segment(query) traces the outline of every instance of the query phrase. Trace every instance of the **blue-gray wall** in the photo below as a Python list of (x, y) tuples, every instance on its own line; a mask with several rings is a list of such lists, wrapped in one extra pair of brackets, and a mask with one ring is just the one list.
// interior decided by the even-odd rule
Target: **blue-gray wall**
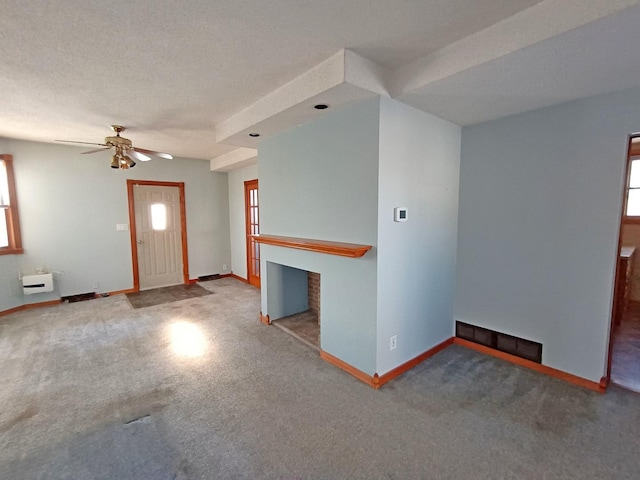
[(253, 180), (258, 178), (258, 166), (254, 165), (228, 171), (229, 208), (230, 242), (231, 250), (231, 265), (228, 266), (229, 271), (242, 278), (247, 279), (247, 261), (246, 238), (245, 210), (244, 187), (244, 182), (248, 180)]
[(372, 376), (376, 371), (376, 260), (378, 183), (378, 136), (379, 100), (375, 98), (328, 112), (316, 120), (265, 140), (259, 147), (261, 230), (265, 234), (289, 236), (374, 245), (374, 249), (361, 258), (354, 259), (265, 245), (261, 246), (262, 268), (262, 314), (269, 314), (267, 298), (275, 292), (268, 292), (268, 270), (264, 267), (267, 261), (321, 273), (322, 349)]
[[(425, 352), (453, 335), (453, 300), (456, 242), (460, 128), (389, 98), (376, 98), (340, 108), (314, 121), (265, 141), (259, 148), (261, 211), (261, 233), (374, 245), (374, 249), (358, 260), (264, 245), (260, 247), (263, 263), (272, 262), (321, 273), (321, 349), (371, 375), (383, 374)], [(280, 315), (281, 284), (269, 281), (273, 268), (262, 269), (263, 313)], [(409, 222), (393, 222), (393, 209), (398, 206), (409, 207)], [(397, 349), (390, 351), (390, 335), (398, 335)]]
[[(417, 356), (453, 335), (453, 298), (454, 294), (459, 168), (461, 131), (459, 127), (394, 100), (381, 97), (380, 126), (378, 224), (378, 358), (378, 373), (382, 374)], [(408, 207), (408, 222), (394, 222), (393, 212), (395, 207)], [(397, 334), (397, 348), (391, 351), (389, 338)]]
[(463, 321), (543, 343), (543, 364), (598, 382), (605, 369), (624, 172), (628, 135), (640, 129), (640, 88), (621, 92), (594, 97), (465, 128), (462, 135), (455, 318)]
[[(177, 158), (171, 161), (160, 159), (139, 163), (128, 172), (110, 169), (108, 152), (82, 156), (83, 147), (49, 144), (6, 139), (0, 139), (0, 152), (13, 154), (24, 255), (0, 256), (0, 311), (28, 303), (36, 303), (67, 295), (94, 291), (94, 281), (99, 283), (99, 293), (127, 289), (133, 286), (130, 238), (128, 231), (116, 231), (116, 224), (129, 224), (126, 179), (185, 182), (190, 278), (221, 272), (223, 264), (230, 264), (229, 219), (227, 174), (209, 172), (209, 164), (205, 161)], [(18, 269), (27, 275), (44, 266), (53, 272), (56, 290), (51, 294), (22, 295), (18, 278)]]

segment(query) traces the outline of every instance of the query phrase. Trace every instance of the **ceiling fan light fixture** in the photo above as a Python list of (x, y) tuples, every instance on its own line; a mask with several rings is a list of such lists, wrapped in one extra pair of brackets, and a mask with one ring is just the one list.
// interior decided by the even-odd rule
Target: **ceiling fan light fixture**
[(105, 137), (104, 143), (78, 142), (78, 141), (56, 140), (61, 142), (97, 145), (104, 148), (99, 148), (84, 152), (81, 154), (89, 154), (99, 152), (103, 150), (116, 149), (112, 158), (110, 166), (114, 169), (127, 169), (135, 167), (136, 163), (129, 155), (135, 158), (136, 160), (145, 162), (151, 160), (153, 156), (162, 158), (172, 160), (173, 156), (169, 154), (141, 148), (134, 148), (130, 139), (121, 136), (120, 134), (126, 130), (125, 126), (117, 125), (110, 126), (116, 135)]
[(129, 156), (125, 155), (123, 158), (125, 163), (127, 166), (127, 168), (133, 168), (136, 164), (136, 162), (132, 160)]
[(128, 169), (133, 168), (136, 164), (129, 156), (125, 155), (121, 155), (118, 157), (119, 167), (121, 169)]

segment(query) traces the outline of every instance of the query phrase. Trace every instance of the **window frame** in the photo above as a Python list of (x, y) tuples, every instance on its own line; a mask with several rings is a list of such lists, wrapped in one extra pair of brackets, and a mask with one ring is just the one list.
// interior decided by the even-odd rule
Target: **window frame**
[(8, 238), (8, 246), (4, 247), (0, 247), (0, 255), (17, 254), (22, 254), (24, 251), (22, 245), (22, 240), (19, 221), (18, 206), (13, 165), (13, 156), (9, 154), (0, 154), (0, 160), (4, 161), (6, 170), (9, 196), (9, 207), (5, 211), (5, 216)]

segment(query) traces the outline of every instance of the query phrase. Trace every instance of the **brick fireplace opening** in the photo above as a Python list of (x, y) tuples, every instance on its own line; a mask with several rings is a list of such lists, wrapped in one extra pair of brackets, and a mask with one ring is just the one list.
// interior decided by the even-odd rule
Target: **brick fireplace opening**
[(320, 274), (313, 272), (308, 272), (308, 294), (309, 312), (316, 314), (318, 324), (320, 324)]
[(278, 264), (267, 262), (267, 267), (269, 271), (270, 290), (275, 290), (270, 299), (270, 315), (272, 324), (313, 348), (320, 350), (321, 277), (318, 273)]

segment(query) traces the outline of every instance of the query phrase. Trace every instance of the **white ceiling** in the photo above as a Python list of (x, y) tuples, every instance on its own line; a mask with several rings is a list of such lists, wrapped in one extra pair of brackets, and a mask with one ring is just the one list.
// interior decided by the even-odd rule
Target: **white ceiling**
[[(381, 91), (396, 98), (461, 125), (470, 124), (585, 96), (640, 84), (640, 55), (639, 42), (640, 0), (319, 0), (206, 0), (86, 1), (44, 2), (33, 0), (4, 0), (0, 15), (0, 136), (49, 142), (60, 139), (100, 142), (114, 123), (125, 125), (134, 145), (187, 157), (207, 159), (227, 154), (237, 146), (254, 146), (244, 135), (254, 126), (271, 134), (305, 120), (311, 101), (328, 101), (332, 106)], [(332, 59), (345, 48), (343, 71), (332, 70), (331, 78), (316, 75), (318, 65)]]

